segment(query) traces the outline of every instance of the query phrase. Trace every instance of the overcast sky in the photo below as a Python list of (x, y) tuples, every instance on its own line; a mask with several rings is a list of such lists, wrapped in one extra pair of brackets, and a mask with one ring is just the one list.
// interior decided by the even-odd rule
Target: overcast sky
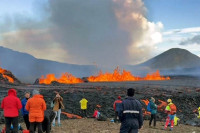
[(199, 56), (200, 56), (200, 7), (199, 9), (200, 1), (198, 0), (127, 0), (42, 0), (14, 0), (10, 1), (6, 0), (1, 0), (0, 5), (0, 45), (18, 51), (28, 53), (38, 58), (46, 59), (69, 63), (80, 64), (96, 64), (100, 66), (114, 66), (128, 64), (137, 64), (149, 59), (171, 48), (175, 47), (184, 48)]

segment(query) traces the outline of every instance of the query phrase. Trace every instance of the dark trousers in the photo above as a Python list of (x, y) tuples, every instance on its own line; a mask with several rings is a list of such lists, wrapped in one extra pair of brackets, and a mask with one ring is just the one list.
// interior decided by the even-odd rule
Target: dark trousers
[(5, 117), (6, 127), (6, 133), (11, 133), (11, 123), (13, 125), (13, 129), (12, 132), (14, 133), (18, 133), (18, 117)]
[(118, 112), (116, 110), (115, 112), (115, 116), (114, 121), (117, 122), (118, 121), (119, 122), (118, 116)]
[(35, 124), (38, 128), (38, 133), (43, 133), (42, 128), (42, 122), (30, 122), (30, 133), (35, 133)]
[(87, 111), (88, 110), (84, 109), (82, 111), (82, 117), (87, 117)]
[(154, 128), (156, 125), (156, 114), (151, 114), (151, 118), (149, 122), (149, 126), (151, 126), (152, 121), (154, 120)]
[(26, 125), (26, 127), (29, 131), (30, 126), (29, 117), (29, 115), (27, 114), (23, 116), (24, 121)]
[[(127, 121), (127, 119), (123, 121), (122, 121), (120, 129), (120, 133), (138, 133), (138, 129), (136, 127), (136, 129), (130, 126), (133, 125), (134, 125), (134, 123), (130, 123), (130, 121)], [(132, 120), (131, 122), (133, 122)]]
[(129, 127), (126, 125), (121, 124), (120, 131), (120, 133), (138, 133), (138, 129), (134, 129)]

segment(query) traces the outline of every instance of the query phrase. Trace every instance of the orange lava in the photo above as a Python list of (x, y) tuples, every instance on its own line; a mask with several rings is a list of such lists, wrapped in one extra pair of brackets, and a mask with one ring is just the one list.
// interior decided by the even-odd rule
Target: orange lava
[(40, 79), (39, 78), (39, 83), (42, 84), (51, 84), (51, 82), (55, 81), (61, 83), (67, 84), (71, 84), (82, 83), (83, 81), (79, 78), (76, 77), (71, 74), (66, 72), (67, 73), (62, 73), (61, 77), (60, 78), (56, 78), (54, 74), (48, 74), (47, 73), (46, 78), (42, 75)]
[(116, 82), (127, 81), (131, 81), (148, 80), (170, 80), (170, 78), (168, 77), (161, 76), (159, 70), (158, 70), (155, 72), (151, 74), (147, 74), (146, 77), (137, 77), (131, 74), (131, 72), (124, 70), (121, 72), (119, 68), (118, 66), (114, 71), (113, 73), (108, 73), (110, 72), (103, 73), (101, 70), (97, 76), (90, 76), (88, 79), (89, 82)]
[(0, 75), (1, 73), (3, 77), (7, 79), (10, 83), (14, 83), (14, 79), (11, 77), (7, 75), (5, 75), (6, 71), (4, 68), (3, 70), (0, 66)]

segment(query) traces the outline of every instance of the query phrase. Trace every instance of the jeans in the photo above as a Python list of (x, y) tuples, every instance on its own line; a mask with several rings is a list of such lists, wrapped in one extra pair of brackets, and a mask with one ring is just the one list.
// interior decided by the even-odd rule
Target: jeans
[(26, 123), (26, 128), (29, 130), (30, 127), (29, 116), (30, 115), (26, 114), (22, 117), (24, 118), (25, 125)]
[(6, 133), (11, 133), (11, 123), (13, 125), (13, 129), (12, 132), (14, 133), (18, 133), (18, 117), (5, 117), (6, 127)]
[(53, 120), (53, 124), (55, 125), (55, 120), (57, 116), (58, 118), (58, 124), (60, 124), (60, 121), (61, 109), (57, 110), (59, 111), (53, 111), (55, 112), (55, 116)]
[(30, 122), (30, 133), (35, 133), (35, 124), (38, 128), (38, 133), (43, 133), (42, 128), (42, 122)]

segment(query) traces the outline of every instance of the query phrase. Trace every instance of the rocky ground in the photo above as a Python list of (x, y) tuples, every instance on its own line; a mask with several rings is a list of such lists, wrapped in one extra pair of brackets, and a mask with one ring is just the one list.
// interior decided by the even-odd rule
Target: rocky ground
[[(177, 116), (181, 119), (179, 123), (186, 124), (196, 126), (200, 126), (200, 119), (197, 119), (196, 114), (194, 110), (200, 106), (200, 79), (194, 78), (186, 78), (188, 77), (180, 78), (175, 77), (171, 80), (165, 81), (148, 81), (126, 82), (121, 82), (113, 83), (115, 82), (107, 83), (86, 83), (71, 85), (64, 85), (55, 83), (51, 85), (20, 85), (4, 84), (0, 84), (0, 96), (1, 96), (0, 100), (7, 95), (7, 91), (9, 88), (13, 88), (17, 89), (18, 93), (18, 97), (22, 99), (25, 91), (31, 91), (34, 89), (39, 89), (45, 100), (47, 104), (47, 108), (51, 110), (50, 104), (55, 95), (55, 92), (59, 92), (64, 99), (65, 109), (61, 111), (71, 113), (78, 115), (81, 115), (80, 106), (79, 102), (84, 96), (88, 101), (88, 116), (92, 116), (94, 110), (97, 104), (102, 106), (101, 107), (100, 111), (109, 118), (113, 118), (114, 116), (113, 103), (119, 94), (123, 100), (126, 96), (126, 90), (131, 87), (136, 89), (135, 97), (141, 101), (143, 105), (144, 110), (146, 109), (146, 105), (141, 100), (144, 99), (148, 99), (152, 96), (156, 98), (156, 102), (159, 106), (160, 102), (158, 100), (166, 101), (170, 97), (176, 105), (178, 109)], [(165, 121), (166, 115), (163, 111), (159, 111), (158, 116), (158, 120)], [(64, 114), (62, 117), (63, 120), (67, 118)], [(149, 116), (145, 116), (145, 120), (149, 118)], [(0, 111), (1, 115), (4, 112)]]
[[(120, 128), (120, 123), (113, 123), (108, 120), (109, 121), (98, 121), (94, 119), (72, 119), (70, 120), (62, 120), (62, 126), (60, 127), (56, 126), (52, 128), (51, 133), (118, 133)], [(156, 128), (157, 129), (149, 128), (148, 123), (148, 121), (144, 121), (144, 125), (142, 129), (138, 131), (140, 132), (138, 133), (162, 133), (171, 132), (171, 131), (167, 130), (165, 131), (161, 129), (164, 127), (164, 122), (159, 122), (158, 120)], [(200, 128), (198, 127), (191, 126), (185, 125), (180, 124), (180, 125), (174, 127), (173, 131), (172, 132), (175, 133), (198, 133), (200, 132)], [(1, 123), (0, 128), (1, 128), (5, 125), (3, 125)], [(25, 126), (22, 122), (22, 127), (26, 127)]]

